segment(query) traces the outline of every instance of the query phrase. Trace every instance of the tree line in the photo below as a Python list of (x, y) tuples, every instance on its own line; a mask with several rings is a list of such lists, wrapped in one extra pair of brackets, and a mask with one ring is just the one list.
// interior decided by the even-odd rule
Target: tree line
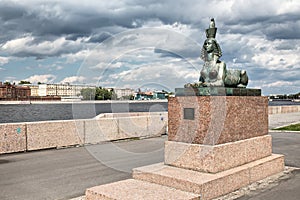
[(117, 95), (115, 93), (113, 89), (109, 90), (101, 87), (98, 87), (94, 88), (86, 88), (81, 90), (81, 95), (84, 100), (113, 100), (117, 99)]

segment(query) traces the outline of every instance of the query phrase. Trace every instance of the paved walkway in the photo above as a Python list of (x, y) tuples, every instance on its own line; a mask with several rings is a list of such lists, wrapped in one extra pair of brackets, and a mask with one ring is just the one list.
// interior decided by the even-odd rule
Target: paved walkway
[(291, 113), (277, 114), (269, 115), (269, 129), (275, 128), (278, 127), (287, 125), (293, 123), (295, 123), (299, 122), (300, 124), (300, 112), (294, 112), (296, 113)]

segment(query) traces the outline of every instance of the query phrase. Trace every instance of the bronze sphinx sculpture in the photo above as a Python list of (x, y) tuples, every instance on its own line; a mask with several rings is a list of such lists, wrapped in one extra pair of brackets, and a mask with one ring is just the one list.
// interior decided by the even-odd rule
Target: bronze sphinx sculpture
[(221, 49), (216, 39), (215, 38), (217, 30), (214, 19), (211, 19), (210, 25), (208, 29), (206, 29), (206, 36), (207, 38), (204, 43), (202, 49), (201, 54), (201, 58), (204, 62), (204, 64), (200, 74), (199, 82), (190, 84), (186, 84), (185, 87), (236, 87), (245, 88), (248, 83), (248, 78), (247, 74), (245, 70), (231, 69), (227, 69), (225, 62), (218, 60), (222, 55)]

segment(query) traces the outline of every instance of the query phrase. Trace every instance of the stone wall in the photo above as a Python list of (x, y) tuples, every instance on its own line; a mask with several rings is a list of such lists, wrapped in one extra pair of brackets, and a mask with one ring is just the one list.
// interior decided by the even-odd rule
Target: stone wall
[(26, 123), (27, 129), (27, 150), (34, 150), (52, 148), (64, 147), (65, 146), (79, 145), (84, 143), (82, 130), (84, 121), (64, 120), (66, 121), (54, 121), (40, 122)]
[(14, 123), (10, 124), (0, 124), (0, 154), (6, 153), (17, 152), (26, 151), (26, 125), (23, 123)]
[(296, 112), (300, 112), (300, 105), (298, 106), (292, 105), (294, 106), (269, 106), (268, 110), (269, 112), (269, 114), (276, 114), (287, 113)]
[[(106, 141), (140, 137), (147, 137), (158, 136), (166, 132), (168, 118), (166, 112), (152, 113), (110, 113), (101, 115), (95, 119), (85, 120), (74, 120), (54, 121), (23, 123), (18, 123), (0, 124), (0, 154), (50, 148), (57, 148), (67, 146), (87, 144), (94, 144)], [(300, 112), (300, 106), (268, 106), (268, 114), (276, 114), (294, 112)]]
[(159, 136), (166, 133), (167, 123), (167, 112), (161, 112), (163, 113), (140, 114), (140, 116), (132, 116), (120, 115), (123, 117), (109, 115), (102, 118), (89, 119), (85, 120), (71, 120), (51, 121), (5, 124), (0, 124), (0, 154), (6, 153), (26, 151), (42, 149), (55, 148), (87, 144), (94, 144), (107, 141), (135, 138), (139, 138)]

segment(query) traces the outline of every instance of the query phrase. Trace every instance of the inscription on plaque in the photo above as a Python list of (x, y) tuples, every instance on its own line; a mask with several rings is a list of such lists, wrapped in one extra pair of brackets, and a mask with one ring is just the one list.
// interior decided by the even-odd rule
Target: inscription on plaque
[(184, 108), (184, 119), (190, 120), (194, 120), (194, 108)]

